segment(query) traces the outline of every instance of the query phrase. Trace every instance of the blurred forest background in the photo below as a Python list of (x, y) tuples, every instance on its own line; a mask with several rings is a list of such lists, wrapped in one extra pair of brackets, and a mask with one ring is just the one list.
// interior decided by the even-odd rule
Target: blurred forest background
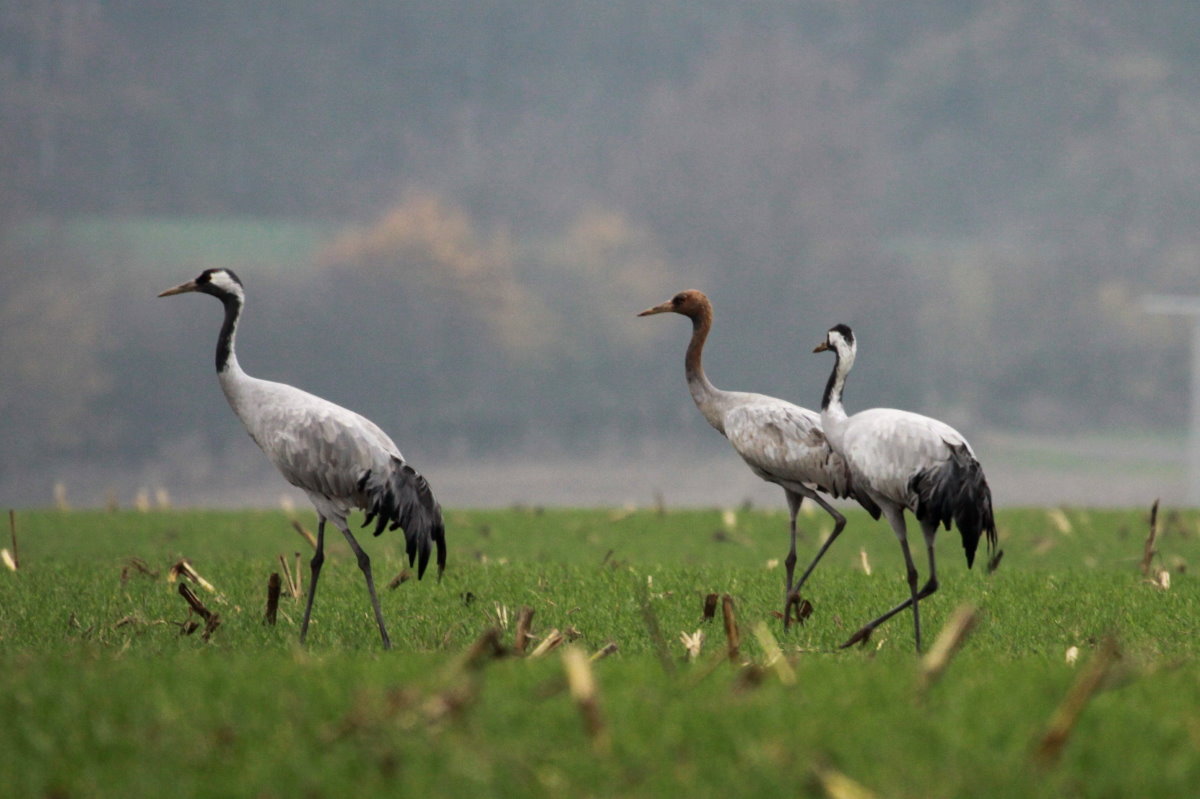
[[(1081, 498), (1069, 472), (1102, 503), (1135, 477), (1177, 492), (1188, 412), (1187, 326), (1142, 312), (1142, 293), (1196, 293), (1200, 242), (1200, 4), (1176, 0), (1147, 5), (1103, 0), (876, 2), (848, 0), (581, 0), (223, 1), (163, 5), (125, 0), (0, 0), (0, 499), (10, 505), (48, 504), (56, 480), (81, 504), (161, 485), (183, 502), (269, 501), (284, 487), (229, 413), (211, 370), (221, 307), (210, 299), (154, 297), (213, 265), (238, 270), (250, 296), (238, 343), (246, 371), (303, 387), (373, 417), (452, 505), (494, 502), (672, 500), (722, 501), (757, 484), (690, 404), (683, 378), (686, 320), (634, 315), (686, 287), (706, 290), (717, 310), (705, 366), (719, 387), (767, 392), (816, 408), (831, 360), (809, 352), (835, 321), (855, 327), (861, 351), (847, 399), (850, 410), (884, 404), (927, 412), (959, 426), (1003, 474), (1033, 476), (1041, 494), (1004, 475), (992, 479), (1002, 504)], [(548, 467), (562, 495), (551, 495), (523, 465)], [(611, 493), (601, 484), (613, 470), (634, 482)]]

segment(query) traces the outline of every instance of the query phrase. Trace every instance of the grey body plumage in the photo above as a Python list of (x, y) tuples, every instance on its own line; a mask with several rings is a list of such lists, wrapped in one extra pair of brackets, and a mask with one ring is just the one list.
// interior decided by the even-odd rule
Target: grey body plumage
[(292, 386), (247, 375), (238, 364), (235, 348), (236, 329), (245, 300), (241, 282), (230, 269), (209, 269), (194, 280), (160, 293), (159, 297), (189, 292), (208, 293), (224, 304), (225, 314), (216, 349), (216, 365), (219, 381), (228, 402), (250, 435), (288, 482), (304, 491), (318, 512), (318, 546), (311, 563), (312, 575), (300, 637), (306, 637), (317, 581), (324, 557), (324, 525), (328, 521), (341, 530), (355, 553), (367, 583), (371, 601), (385, 648), (390, 644), (375, 591), (369, 560), (349, 529), (346, 517), (357, 508), (366, 512), (365, 526), (375, 521), (375, 536), (386, 528), (403, 528), (410, 562), (422, 577), (435, 547), (439, 578), (444, 568), (446, 557), (444, 525), (440, 508), (425, 478), (409, 466), (392, 440), (374, 423), (357, 413)]

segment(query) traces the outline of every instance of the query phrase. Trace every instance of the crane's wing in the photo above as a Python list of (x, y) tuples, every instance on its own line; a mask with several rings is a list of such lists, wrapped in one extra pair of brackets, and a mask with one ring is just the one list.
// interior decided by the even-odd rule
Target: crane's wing
[(285, 401), (265, 402), (253, 409), (253, 418), (243, 418), (250, 434), (289, 482), (305, 490), (333, 498), (352, 499), (362, 474), (372, 470), (384, 471), (392, 456), (401, 457), (394, 443), (378, 426), (359, 414), (297, 389)]
[(843, 442), (844, 452), (858, 482), (868, 484), (871, 489), (900, 504), (913, 507), (909, 482), (913, 475), (942, 464), (950, 458), (952, 447), (968, 446), (961, 434), (941, 421), (915, 413), (887, 408), (875, 408), (857, 413), (847, 420)]
[(960, 531), (969, 567), (973, 561), (980, 535), (986, 535), (989, 552), (994, 552), (997, 542), (990, 490), (980, 464), (965, 438), (956, 430), (943, 422), (919, 414), (892, 409), (873, 409), (855, 415), (848, 420), (844, 443), (855, 481), (910, 509), (920, 520), (949, 527), (952, 520)]
[(844, 460), (830, 448), (821, 427), (820, 418), (816, 413), (784, 401), (759, 395), (747, 395), (753, 399), (741, 402), (725, 414), (724, 424), (726, 436), (743, 460), (761, 476), (816, 486), (834, 497), (851, 496), (851, 476)]
[(439, 576), (446, 561), (443, 516), (425, 478), (408, 465), (394, 443), (376, 424), (359, 414), (286, 384), (260, 381), (255, 390), (255, 401), (241, 416), (252, 437), (290, 483), (306, 491), (316, 502), (318, 497), (345, 513), (356, 507), (367, 511), (365, 525), (376, 521), (376, 536), (390, 523), (390, 529), (403, 528), (409, 560), (418, 564), (418, 576), (422, 576), (429, 560), (431, 545), (436, 544)]

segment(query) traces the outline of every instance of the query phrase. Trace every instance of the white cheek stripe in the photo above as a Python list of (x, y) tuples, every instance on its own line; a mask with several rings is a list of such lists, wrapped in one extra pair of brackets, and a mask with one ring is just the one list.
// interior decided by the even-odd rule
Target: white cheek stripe
[(241, 286), (235, 281), (224, 270), (220, 270), (210, 274), (210, 281), (212, 285), (223, 290), (240, 296), (242, 292)]

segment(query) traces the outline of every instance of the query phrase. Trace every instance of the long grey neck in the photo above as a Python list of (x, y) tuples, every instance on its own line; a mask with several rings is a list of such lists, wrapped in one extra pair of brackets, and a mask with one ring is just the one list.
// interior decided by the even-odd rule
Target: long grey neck
[(685, 372), (689, 390), (695, 403), (710, 425), (724, 435), (724, 424), (723, 401), (727, 393), (718, 389), (708, 380), (702, 365), (702, 351), (712, 323), (711, 309), (704, 308), (693, 317), (693, 334), (688, 346), (685, 358)]

